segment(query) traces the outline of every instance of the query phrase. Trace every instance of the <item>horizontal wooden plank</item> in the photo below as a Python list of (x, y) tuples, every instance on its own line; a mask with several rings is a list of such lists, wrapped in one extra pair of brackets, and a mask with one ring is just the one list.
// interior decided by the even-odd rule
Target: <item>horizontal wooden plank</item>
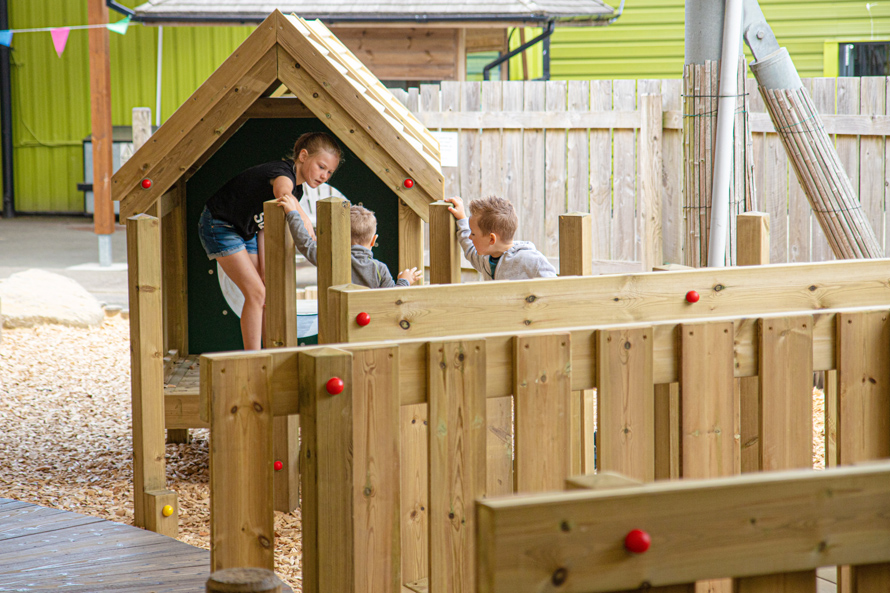
[[(890, 277), (887, 259), (718, 268), (665, 272), (450, 285), (435, 285), (367, 291), (335, 286), (330, 290), (339, 291), (344, 318), (354, 320), (361, 311), (369, 314), (372, 322), (363, 328), (353, 321), (341, 331), (341, 339), (346, 342), (393, 340), (503, 332), (519, 332), (532, 329), (584, 327), (600, 324), (649, 323), (657, 321), (752, 316), (783, 312), (819, 311), (825, 309), (890, 306)], [(693, 304), (685, 300), (689, 290), (698, 291), (701, 300)]]
[[(614, 129), (635, 129), (640, 127), (639, 111), (613, 111), (601, 112), (591, 111), (569, 112), (531, 111), (465, 112), (461, 111), (441, 112), (417, 112), (417, 118), (429, 128), (458, 129)], [(872, 135), (877, 136), (890, 135), (890, 115), (850, 115), (822, 114), (825, 131), (830, 134), (859, 135)], [(776, 133), (775, 127), (766, 112), (750, 112), (749, 117), (751, 131), (757, 133)], [(663, 129), (682, 130), (683, 124), (682, 111), (668, 110), (663, 112)]]
[[(750, 474), (725, 479), (672, 481), (608, 491), (575, 491), (537, 496), (482, 500), (478, 502), (477, 548), (480, 554), (479, 593), (498, 593), (549, 590), (557, 574), (572, 584), (571, 590), (595, 593), (680, 584), (708, 578), (749, 576), (808, 570), (827, 565), (877, 563), (890, 561), (890, 463), (817, 471)], [(651, 547), (643, 554), (630, 554), (622, 548), (626, 534), (633, 529), (645, 530), (651, 538)]]
[[(302, 347), (267, 350), (272, 362), (271, 378), (274, 415), (299, 414), (297, 354), (311, 349)], [(426, 350), (428, 338), (399, 340), (401, 405), (427, 403), (428, 396)], [(487, 397), (500, 397), (513, 394), (513, 332), (479, 336), (486, 341)], [(594, 337), (598, 329), (623, 327), (619, 324), (594, 326), (565, 330), (571, 335), (572, 391), (595, 388), (596, 384), (595, 366), (596, 356)], [(678, 321), (653, 323), (653, 375), (655, 384), (676, 383), (679, 379)], [(734, 320), (734, 377), (756, 376), (757, 372), (757, 350), (756, 317)], [(828, 310), (814, 313), (813, 344), (814, 370), (836, 369), (835, 322), (837, 311)], [(257, 356), (255, 352), (208, 353), (201, 357), (202, 380), (201, 389), (201, 407), (205, 409), (214, 387), (208, 379), (214, 363), (235, 358)], [(338, 349), (349, 351), (376, 346), (380, 343), (338, 344)], [(553, 329), (521, 332), (525, 335), (551, 334)], [(693, 323), (704, 320), (688, 319), (683, 323)], [(775, 314), (762, 317), (782, 316), (786, 314)]]
[(165, 428), (170, 429), (201, 428), (209, 428), (209, 424), (201, 419), (200, 410), (200, 393), (190, 394), (165, 395)]

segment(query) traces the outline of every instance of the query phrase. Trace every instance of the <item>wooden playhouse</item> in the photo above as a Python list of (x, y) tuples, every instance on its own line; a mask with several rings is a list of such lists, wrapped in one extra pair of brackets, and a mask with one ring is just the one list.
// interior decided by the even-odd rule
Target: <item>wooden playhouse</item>
[[(197, 239), (196, 224), (205, 201), (237, 171), (287, 155), (299, 133), (326, 130), (338, 139), (345, 152), (345, 161), (329, 183), (344, 195), (376, 211), (381, 236), (399, 238), (383, 242), (376, 255), (394, 270), (423, 265), (423, 225), (430, 203), (442, 198), (443, 185), (437, 141), (319, 21), (310, 22), (274, 11), (112, 178), (113, 199), (120, 202), (121, 220), (128, 220), (134, 441), (135, 523), (168, 534), (176, 533), (176, 514), (166, 519), (158, 512), (166, 503), (176, 508), (176, 494), (164, 489), (164, 429), (179, 431), (168, 436), (187, 439), (187, 429), (208, 426), (198, 417), (197, 354), (241, 348), (237, 317), (229, 308), (219, 288), (215, 264), (206, 258)], [(287, 437), (287, 418), (282, 419), (280, 447), (288, 451), (296, 444), (296, 433)], [(295, 508), (296, 488), (289, 492), (283, 475), (282, 508)], [(294, 96), (272, 96), (283, 84)]]

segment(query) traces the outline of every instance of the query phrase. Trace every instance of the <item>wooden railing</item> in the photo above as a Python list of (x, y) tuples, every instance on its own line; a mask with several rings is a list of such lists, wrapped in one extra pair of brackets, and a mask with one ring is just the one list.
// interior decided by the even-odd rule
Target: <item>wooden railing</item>
[[(212, 431), (211, 470), (212, 568), (239, 566), (272, 567), (272, 455), (270, 426), (274, 416), (299, 413), (302, 432), (303, 590), (390, 590), (426, 577), (430, 591), (474, 590), (473, 501), (485, 496), (558, 490), (574, 471), (585, 444), (573, 438), (575, 391), (597, 388), (597, 469), (617, 471), (643, 481), (669, 477), (707, 478), (763, 469), (811, 466), (812, 460), (812, 371), (836, 369), (836, 399), (827, 407), (827, 424), (836, 426), (836, 441), (829, 450), (830, 466), (890, 457), (890, 326), (887, 301), (877, 309), (798, 311), (720, 319), (682, 318), (646, 323), (418, 339), (248, 353), (216, 354), (202, 357), (202, 396)], [(749, 406), (741, 405), (734, 378), (757, 376), (760, 396)], [(852, 306), (866, 289), (855, 280), (834, 282), (837, 297)], [(494, 438), (490, 418), (501, 418), (495, 405), (514, 409), (514, 422), (498, 426), (505, 438)], [(674, 274), (657, 274), (669, 285)]]
[[(514, 593), (565, 590), (606, 593), (640, 590), (679, 593), (694, 593), (696, 581), (736, 577), (736, 592), (769, 593), (780, 591), (817, 592), (816, 568), (839, 565), (853, 565), (843, 589), (846, 593), (878, 593), (890, 589), (890, 462), (818, 472), (806, 471), (768, 473), (713, 480), (695, 480), (642, 485), (618, 484), (611, 476), (607, 485), (588, 478), (573, 481), (574, 488), (595, 488), (535, 497), (511, 497), (477, 503), (478, 593)], [(648, 547), (640, 532), (649, 537)]]

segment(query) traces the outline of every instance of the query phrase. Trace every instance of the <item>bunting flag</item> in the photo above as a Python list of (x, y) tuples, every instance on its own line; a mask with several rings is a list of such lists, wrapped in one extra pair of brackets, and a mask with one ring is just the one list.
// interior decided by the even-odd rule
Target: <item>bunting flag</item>
[(127, 17), (119, 21), (105, 25), (108, 30), (122, 35), (126, 34), (128, 27), (130, 23), (130, 18), (128, 15)]
[(54, 47), (58, 56), (61, 57), (65, 49), (70, 30), (68, 27), (63, 27), (50, 30)]
[(65, 49), (70, 31), (75, 30), (101, 28), (106, 28), (111, 31), (121, 35), (125, 35), (131, 22), (131, 16), (125, 18), (113, 23), (100, 24), (63, 27), (48, 27), (21, 29), (0, 30), (0, 45), (8, 47), (11, 47), (13, 33), (50, 32), (55, 50), (60, 58)]

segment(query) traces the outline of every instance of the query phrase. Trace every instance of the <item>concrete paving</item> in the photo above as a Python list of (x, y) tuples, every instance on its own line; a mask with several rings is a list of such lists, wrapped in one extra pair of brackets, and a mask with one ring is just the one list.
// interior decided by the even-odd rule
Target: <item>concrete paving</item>
[[(76, 280), (101, 303), (128, 310), (128, 296), (126, 256), (126, 227), (118, 224), (112, 237), (112, 266), (103, 268), (99, 264), (99, 244), (91, 218), (82, 217), (32, 216), (18, 216), (10, 219), (0, 218), (0, 282), (17, 272), (33, 268), (53, 272)], [(316, 269), (298, 257), (297, 272), (297, 286), (316, 285)]]
[(56, 273), (74, 279), (101, 302), (127, 309), (128, 296), (126, 258), (126, 227), (118, 224), (112, 237), (112, 266), (104, 268), (99, 265), (99, 247), (91, 219), (86, 217), (19, 216), (9, 219), (0, 219), (0, 281), (14, 273), (34, 268)]

